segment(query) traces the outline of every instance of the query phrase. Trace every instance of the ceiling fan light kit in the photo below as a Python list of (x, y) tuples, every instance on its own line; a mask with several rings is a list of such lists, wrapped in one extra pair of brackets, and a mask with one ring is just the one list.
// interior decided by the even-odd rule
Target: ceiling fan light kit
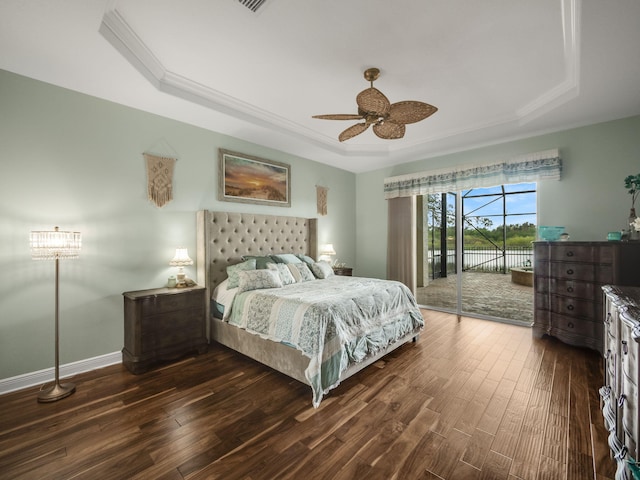
[(417, 101), (403, 101), (392, 104), (383, 93), (373, 87), (373, 82), (380, 76), (380, 70), (376, 68), (370, 68), (364, 71), (364, 78), (370, 82), (370, 87), (357, 94), (356, 101), (358, 108), (358, 114), (336, 114), (316, 115), (311, 118), (331, 120), (364, 120), (364, 123), (358, 123), (341, 132), (338, 138), (340, 143), (364, 132), (372, 125), (374, 134), (383, 139), (396, 139), (403, 138), (406, 130), (405, 125), (421, 121), (435, 113), (438, 109), (432, 105)]

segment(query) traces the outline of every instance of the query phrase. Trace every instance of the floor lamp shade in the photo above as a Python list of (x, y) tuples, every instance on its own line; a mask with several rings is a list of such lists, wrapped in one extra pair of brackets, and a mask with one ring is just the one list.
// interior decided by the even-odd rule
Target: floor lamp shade
[(42, 388), (38, 395), (38, 402), (53, 402), (71, 395), (75, 390), (75, 385), (71, 383), (60, 384), (59, 379), (59, 260), (78, 258), (81, 247), (81, 232), (60, 231), (58, 227), (51, 231), (32, 231), (30, 237), (31, 254), (33, 259), (40, 260), (55, 260), (55, 380), (52, 386)]

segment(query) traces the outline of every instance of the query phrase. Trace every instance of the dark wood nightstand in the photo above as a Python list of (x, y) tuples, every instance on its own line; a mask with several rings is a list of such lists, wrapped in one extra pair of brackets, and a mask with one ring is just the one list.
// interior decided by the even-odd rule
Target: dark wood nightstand
[(333, 267), (334, 274), (340, 276), (352, 276), (352, 274), (353, 268), (349, 267)]
[(155, 364), (176, 359), (190, 352), (204, 353), (207, 349), (205, 307), (205, 287), (196, 287), (186, 288), (162, 288), (128, 292), (124, 292), (124, 347), (122, 351), (124, 365), (134, 374), (143, 373)]

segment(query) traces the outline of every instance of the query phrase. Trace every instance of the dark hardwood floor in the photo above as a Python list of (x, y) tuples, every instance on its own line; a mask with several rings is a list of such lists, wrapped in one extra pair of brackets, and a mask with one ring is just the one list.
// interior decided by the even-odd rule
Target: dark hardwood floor
[(597, 391), (602, 382), (602, 362), (596, 352), (570, 347), (550, 338), (534, 339), (527, 328), (455, 316), (423, 310), (428, 325), (418, 344), (407, 344), (332, 391), (317, 410), (312, 408), (309, 388), (216, 344), (208, 352), (134, 377), (119, 364), (76, 376), (77, 393), (54, 404), (37, 404), (37, 387), (0, 396), (0, 478), (5, 479), (332, 479), (454, 479), (613, 479), (615, 468), (608, 451)]

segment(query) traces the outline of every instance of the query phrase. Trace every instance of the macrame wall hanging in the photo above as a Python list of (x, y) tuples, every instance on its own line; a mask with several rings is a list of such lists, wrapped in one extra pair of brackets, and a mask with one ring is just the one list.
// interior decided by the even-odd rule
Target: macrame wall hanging
[(323, 216), (327, 215), (327, 204), (328, 188), (326, 187), (316, 185), (317, 195), (317, 213)]
[(154, 203), (157, 207), (162, 207), (173, 199), (173, 177), (174, 167), (177, 160), (177, 156), (171, 147), (163, 140), (160, 146), (164, 146), (163, 150), (170, 149), (173, 153), (169, 154), (161, 153), (155, 153), (158, 151), (157, 147), (142, 154), (146, 161), (147, 177), (147, 191), (149, 200)]

